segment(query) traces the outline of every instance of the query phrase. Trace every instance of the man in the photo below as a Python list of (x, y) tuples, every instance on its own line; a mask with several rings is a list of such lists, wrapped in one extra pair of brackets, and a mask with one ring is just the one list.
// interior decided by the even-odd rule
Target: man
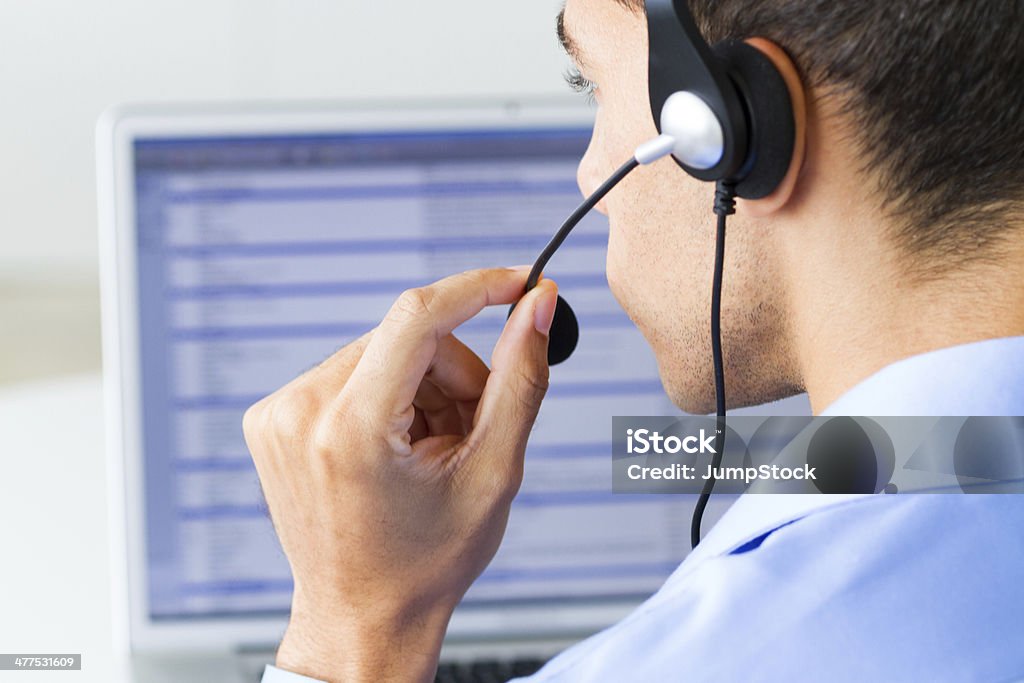
[[(892, 415), (1024, 415), (1024, 125), (1024, 7), (1019, 0), (963, 3), (916, 0), (692, 0), (694, 13), (708, 39), (744, 38), (774, 61), (790, 88), (797, 119), (797, 146), (783, 185), (765, 199), (741, 201), (730, 231), (722, 324), (731, 408), (807, 391), (815, 414)], [(295, 583), (291, 621), (266, 681), (317, 679), (327, 681), (428, 681), (433, 676), (445, 627), (456, 603), (496, 552), (522, 473), (524, 448), (547, 384), (546, 347), (557, 287), (546, 279), (520, 301), (494, 351), (490, 370), (450, 333), (486, 305), (509, 304), (521, 294), (525, 269), (463, 273), (402, 295), (379, 327), (249, 410), (244, 428)], [(557, 657), (535, 677), (540, 681), (786, 680), (1013, 680), (1024, 677), (1024, 508), (1018, 496), (745, 496), (736, 503), (659, 591), (625, 620)], [(682, 409), (700, 413), (714, 407), (707, 316), (712, 260), (711, 190), (666, 161), (636, 171), (598, 207), (611, 218), (607, 271), (612, 291), (656, 352), (665, 389)], [(639, 0), (568, 0), (558, 27), (578, 71), (570, 80), (593, 93), (599, 108), (593, 138), (578, 175), (587, 194), (655, 130), (648, 105), (645, 18)]]

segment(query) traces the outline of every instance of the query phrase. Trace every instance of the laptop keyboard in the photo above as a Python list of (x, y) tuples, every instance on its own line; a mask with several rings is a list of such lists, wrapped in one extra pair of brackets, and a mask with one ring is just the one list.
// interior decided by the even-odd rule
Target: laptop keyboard
[(513, 678), (532, 675), (544, 665), (545, 661), (540, 659), (525, 658), (512, 660), (481, 660), (467, 663), (443, 662), (438, 667), (435, 683), (504, 683)]

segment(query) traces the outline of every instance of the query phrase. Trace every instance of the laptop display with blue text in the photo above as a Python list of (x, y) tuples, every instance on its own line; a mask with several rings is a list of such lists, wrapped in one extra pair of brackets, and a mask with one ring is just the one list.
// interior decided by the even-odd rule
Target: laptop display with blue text
[[(588, 111), (541, 108), (494, 108), (471, 115), (441, 111), (386, 117), (319, 114), (314, 125), (283, 115), (201, 117), (123, 117), (115, 128), (114, 155), (128, 166), (115, 175), (115, 187), (124, 189), (114, 209), (121, 432), (127, 566), (133, 646), (160, 648), (162, 634), (178, 645), (194, 644), (200, 636), (228, 645), (273, 641), (285, 623), (292, 587), (288, 566), (277, 542), (241, 432), (245, 408), (373, 327), (403, 290), (470, 268), (530, 263), (580, 197), (574, 174), (590, 138)], [(469, 591), (452, 621), (452, 636), (588, 632), (605, 625), (660, 586), (686, 553), (689, 497), (612, 495), (610, 448), (611, 415), (676, 413), (663, 390), (652, 353), (610, 294), (604, 273), (608, 221), (596, 213), (582, 222), (548, 270), (574, 305), (583, 330), (578, 351), (569, 362), (552, 369), (552, 383), (527, 451), (525, 481), (512, 511), (505, 540), (491, 565)], [(486, 361), (505, 319), (500, 306), (463, 325), (455, 333)]]

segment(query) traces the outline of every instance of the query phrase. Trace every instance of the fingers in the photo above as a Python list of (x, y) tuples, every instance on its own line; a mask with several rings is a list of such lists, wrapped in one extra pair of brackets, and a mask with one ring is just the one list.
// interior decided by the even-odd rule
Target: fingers
[(481, 433), (484, 443), (480, 448), (515, 459), (507, 465), (521, 468), (521, 460), (527, 440), (547, 389), (549, 373), (547, 358), (548, 335), (557, 299), (557, 287), (551, 280), (543, 280), (520, 301), (506, 325), (492, 356), (492, 369), (480, 401), (474, 425), (474, 433)]
[(409, 429), (409, 433), (411, 442), (416, 442), (430, 435), (430, 430), (427, 423), (426, 418), (422, 410), (416, 409), (412, 424)]
[[(478, 356), (453, 335), (448, 335), (439, 342), (437, 352), (414, 398), (413, 405), (421, 411), (428, 429), (427, 434), (434, 435), (443, 434), (464, 435), (471, 425), (471, 412), (469, 421), (464, 417), (470, 403), (475, 411), (476, 402), (482, 393), (490, 371)], [(414, 441), (418, 440), (417, 435), (411, 433)]]
[(349, 380), (353, 392), (364, 397), (372, 406), (389, 414), (397, 414), (410, 405), (425, 374), (430, 370), (441, 340), (448, 336), (456, 327), (477, 314), (486, 306), (511, 303), (522, 295), (528, 273), (524, 270), (502, 269), (486, 269), (466, 272), (443, 279), (429, 286), (407, 291), (398, 299), (367, 345), (360, 363), (355, 367)]
[(412, 405), (417, 409), (417, 416), (422, 416), (426, 430), (425, 434), (419, 435), (410, 430), (413, 443), (424, 436), (433, 436), (445, 434), (462, 436), (466, 433), (461, 416), (457, 408), (457, 403), (449, 398), (434, 384), (430, 381), (425, 379), (421, 384)]
[(479, 399), (483, 391), (490, 372), (485, 363), (470, 349), (453, 335), (448, 334), (438, 342), (438, 348), (427, 372), (424, 377), (434, 384), (448, 398), (453, 401), (474, 401)]

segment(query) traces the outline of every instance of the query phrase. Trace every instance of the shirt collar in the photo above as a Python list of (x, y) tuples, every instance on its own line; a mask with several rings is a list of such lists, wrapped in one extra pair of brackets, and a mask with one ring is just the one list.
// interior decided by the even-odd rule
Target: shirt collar
[(872, 494), (744, 494), (739, 497), (690, 554), (686, 563), (691, 564), (703, 558), (726, 554), (761, 536), (823, 508), (865, 497)]
[[(822, 412), (822, 416), (899, 416), (1024, 415), (1024, 336), (989, 340), (942, 349), (904, 359), (884, 368), (848, 391)], [(739, 497), (687, 559), (687, 564), (712, 556), (727, 553), (777, 528), (827, 507), (874, 494), (828, 495), (794, 494), (747, 494)]]
[(821, 415), (894, 416), (1017, 416), (1024, 414), (1024, 336), (987, 340), (938, 350), (911, 357), (889, 365), (846, 392), (823, 411)]

